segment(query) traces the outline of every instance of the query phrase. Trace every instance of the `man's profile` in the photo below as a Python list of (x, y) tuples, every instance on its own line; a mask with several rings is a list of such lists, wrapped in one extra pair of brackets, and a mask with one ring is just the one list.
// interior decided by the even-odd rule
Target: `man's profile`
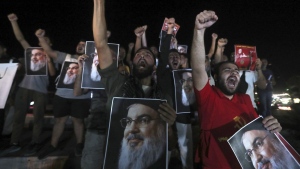
[(67, 69), (63, 82), (63, 84), (68, 85), (73, 84), (75, 81), (77, 74), (78, 70), (79, 66), (78, 68), (78, 63), (70, 63), (68, 67), (65, 69)]
[(97, 70), (97, 66), (99, 65), (98, 56), (96, 48), (95, 49), (95, 54), (94, 52), (91, 56), (93, 57), (93, 61), (91, 66), (91, 70), (90, 77), (92, 81), (100, 81), (101, 79), (101, 77)]
[(128, 112), (127, 117), (121, 119), (120, 121), (123, 128), (125, 128), (123, 137), (118, 166), (119, 169), (143, 169), (152, 168), (158, 160), (159, 162), (165, 153), (166, 137), (166, 126), (164, 121), (160, 117), (157, 111), (150, 107), (143, 104), (138, 103), (128, 106)]

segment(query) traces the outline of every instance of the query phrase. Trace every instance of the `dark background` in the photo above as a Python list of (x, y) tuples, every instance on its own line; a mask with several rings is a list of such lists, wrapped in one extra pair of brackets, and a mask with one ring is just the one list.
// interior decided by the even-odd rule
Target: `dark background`
[[(207, 53), (211, 43), (211, 35), (214, 31), (221, 37), (228, 38), (229, 42), (226, 47), (225, 53), (228, 57), (234, 48), (233, 44), (239, 44), (252, 45), (257, 47), (257, 53), (259, 58), (267, 58), (272, 65), (271, 68), (275, 73), (278, 87), (283, 86), (288, 78), (298, 74), (300, 69), (298, 65), (300, 54), (299, 32), (300, 18), (299, 14), (300, 2), (296, 0), (279, 0), (275, 1), (267, 0), (262, 1), (238, 0), (224, 1), (226, 0), (187, 0), (183, 1), (151, 0), (106, 0), (106, 15), (108, 28), (113, 33), (108, 42), (115, 43), (119, 43), (127, 48), (127, 43), (136, 41), (133, 31), (136, 27), (146, 24), (148, 25), (147, 36), (148, 46), (153, 45), (158, 46), (159, 42), (158, 36), (164, 19), (164, 17), (175, 17), (177, 23), (181, 26), (177, 35), (178, 43), (188, 45), (190, 49), (192, 39), (195, 16), (205, 9), (214, 10), (219, 18), (218, 22), (212, 27), (207, 29), (205, 37)], [(24, 52), (21, 46), (14, 37), (10, 23), (7, 18), (8, 13), (16, 13), (19, 19), (18, 22), (26, 40), (33, 46), (37, 46), (38, 41), (34, 34), (36, 29), (41, 28), (45, 29), (52, 39), (54, 49), (74, 54), (76, 45), (79, 39), (93, 40), (92, 27), (93, 0), (6, 0), (1, 0), (0, 5), (0, 41), (3, 41), (9, 48), (8, 52), (11, 56), (22, 57)]]

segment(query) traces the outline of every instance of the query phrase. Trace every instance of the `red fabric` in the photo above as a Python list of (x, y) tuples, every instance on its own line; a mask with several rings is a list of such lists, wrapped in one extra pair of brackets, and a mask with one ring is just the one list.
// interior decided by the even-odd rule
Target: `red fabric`
[(222, 169), (241, 168), (234, 154), (227, 141), (233, 134), (243, 126), (254, 119), (258, 116), (253, 106), (249, 96), (245, 94), (235, 94), (231, 100), (224, 96), (224, 95), (217, 87), (211, 86), (207, 83), (205, 87), (200, 91), (195, 90), (198, 106), (199, 120), (201, 128), (200, 135), (199, 150), (198, 150), (200, 157), (202, 163), (203, 169)]

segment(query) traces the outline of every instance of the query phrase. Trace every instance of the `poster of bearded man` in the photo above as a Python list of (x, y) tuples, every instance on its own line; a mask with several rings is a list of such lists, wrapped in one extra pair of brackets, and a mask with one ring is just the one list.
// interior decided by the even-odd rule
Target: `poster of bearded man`
[(77, 76), (79, 67), (77, 62), (71, 62), (65, 61), (63, 64), (59, 77), (57, 85), (57, 88), (62, 88), (73, 89), (74, 87), (75, 80)]
[(272, 133), (265, 129), (262, 122), (263, 118), (260, 116), (254, 120), (243, 127), (227, 140), (234, 153), (240, 164), (243, 169), (263, 169), (267, 168), (278, 169), (288, 168), (295, 169), (300, 169), (299, 161), (300, 157), (298, 153), (293, 149), (279, 133)]
[(177, 70), (173, 70), (174, 87), (175, 93), (175, 102), (176, 110), (177, 114), (188, 113), (194, 112), (197, 111), (196, 103), (196, 99), (194, 91), (192, 74), (192, 70), (190, 69), (181, 69)]
[(158, 99), (128, 98), (121, 98), (115, 97), (113, 99), (110, 117), (104, 162), (103, 167), (105, 169), (167, 169), (167, 123), (160, 118), (158, 111), (160, 103), (166, 102)]
[[(82, 88), (97, 89), (104, 89), (104, 87), (102, 83), (100, 83), (101, 79), (101, 76), (98, 71), (99, 64), (97, 51), (95, 47), (94, 41), (86, 41), (85, 54), (89, 56), (88, 58), (84, 60), (83, 70), (82, 77), (82, 81), (81, 86)], [(119, 53), (119, 44), (112, 43), (108, 43), (109, 48), (110, 47), (113, 57), (114, 61), (116, 61), (117, 61)], [(117, 63), (118, 62), (116, 62), (116, 66), (118, 66)]]
[(43, 49), (44, 48), (38, 47), (30, 47), (25, 50), (25, 65), (26, 75), (45, 76), (47, 76), (48, 72), (47, 65), (47, 61), (46, 54)]

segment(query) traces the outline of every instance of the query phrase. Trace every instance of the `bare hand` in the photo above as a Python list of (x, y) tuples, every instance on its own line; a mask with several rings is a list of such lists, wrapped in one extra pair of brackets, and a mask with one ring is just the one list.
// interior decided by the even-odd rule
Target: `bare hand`
[(78, 57), (78, 64), (79, 68), (82, 68), (83, 67), (83, 63), (89, 56), (85, 54)]
[(229, 41), (225, 38), (222, 38), (218, 40), (218, 46), (220, 47), (224, 47), (228, 42)]
[(215, 40), (218, 38), (218, 34), (214, 33), (212, 33), (212, 37), (214, 41)]
[(265, 128), (272, 133), (280, 132), (282, 129), (281, 125), (280, 124), (277, 119), (272, 116), (268, 116), (264, 118), (262, 122), (263, 123)]
[(145, 32), (147, 29), (147, 25), (145, 25), (141, 27), (145, 28), (144, 29)]
[(158, 113), (159, 112), (160, 113), (160, 117), (165, 121), (167, 122), (169, 126), (173, 125), (174, 122), (176, 118), (176, 113), (174, 109), (167, 103), (163, 103), (159, 105)]
[(141, 37), (144, 33), (145, 31), (144, 27), (137, 27), (134, 31), (134, 32), (137, 37)]
[(168, 20), (167, 18), (167, 22), (166, 20), (168, 27), (168, 34), (174, 33), (173, 32), (175, 25), (175, 19), (173, 18), (169, 18)]
[(41, 29), (38, 29), (35, 33), (35, 35), (39, 38), (44, 37), (45, 33), (45, 30)]
[(17, 21), (18, 19), (17, 15), (13, 13), (12, 13), (8, 15), (8, 19), (12, 22), (13, 21)]
[(218, 18), (214, 11), (209, 11), (205, 10), (196, 16), (195, 25), (195, 29), (199, 30), (210, 27), (212, 25), (218, 20)]
[(134, 46), (134, 42), (133, 44), (132, 42), (128, 44), (128, 48), (131, 50), (132, 50)]

